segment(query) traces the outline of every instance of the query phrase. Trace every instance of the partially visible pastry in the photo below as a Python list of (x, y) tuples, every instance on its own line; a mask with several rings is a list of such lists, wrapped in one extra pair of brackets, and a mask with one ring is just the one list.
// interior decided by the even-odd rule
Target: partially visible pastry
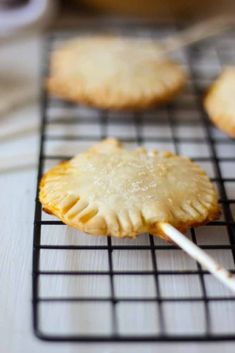
[(205, 108), (210, 118), (215, 125), (221, 130), (231, 137), (235, 138), (235, 67), (227, 67), (211, 86), (205, 98), (204, 103)]
[(155, 43), (151, 41), (107, 35), (108, 36), (85, 36), (66, 42), (52, 54), (50, 64), (50, 71), (47, 85), (50, 93), (63, 99), (103, 109), (124, 110), (139, 110), (153, 107), (163, 102), (169, 101), (179, 93), (185, 84), (185, 74), (179, 65), (166, 58), (159, 58), (159, 48)]
[(43, 177), (40, 184), (40, 200), (45, 211), (55, 215), (65, 223), (79, 230), (95, 235), (108, 235), (118, 237), (126, 237), (135, 238), (138, 234), (146, 232), (164, 237), (158, 226), (159, 222), (167, 222), (184, 232), (190, 227), (206, 223), (217, 218), (220, 212), (217, 194), (213, 185), (206, 174), (198, 165), (187, 158), (175, 155), (169, 152), (146, 151), (143, 147), (130, 151), (123, 148), (116, 139), (107, 139), (95, 145), (86, 151), (79, 154), (69, 161), (64, 162), (49, 170)]

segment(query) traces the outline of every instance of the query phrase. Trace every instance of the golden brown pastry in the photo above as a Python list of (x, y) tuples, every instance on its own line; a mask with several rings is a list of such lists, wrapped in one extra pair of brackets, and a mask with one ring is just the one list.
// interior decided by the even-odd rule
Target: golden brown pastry
[(142, 148), (131, 151), (124, 149), (116, 139), (106, 139), (70, 160), (62, 163), (49, 170), (43, 177), (40, 184), (40, 200), (44, 210), (55, 215), (65, 223), (82, 231), (95, 235), (109, 235), (117, 237), (134, 237), (140, 233), (147, 232), (159, 236), (158, 222), (168, 222), (177, 228), (183, 231), (190, 227), (211, 221), (219, 215), (218, 197), (214, 187), (205, 173), (199, 166), (185, 157), (178, 156), (168, 152), (147, 151)]
[(50, 74), (47, 84), (50, 92), (54, 95), (67, 100), (105, 109), (123, 110), (127, 110), (131, 109), (136, 110), (148, 108), (171, 99), (181, 90), (185, 83), (185, 75), (179, 65), (167, 59), (161, 59), (157, 58), (160, 49), (151, 41), (141, 41), (137, 39), (123, 38), (116, 36), (94, 36), (92, 37), (83, 37), (66, 42), (62, 47), (54, 52), (51, 57)]
[(231, 137), (235, 138), (235, 67), (227, 67), (217, 79), (211, 86), (205, 98), (204, 104), (207, 112), (210, 118), (215, 125), (220, 129)]

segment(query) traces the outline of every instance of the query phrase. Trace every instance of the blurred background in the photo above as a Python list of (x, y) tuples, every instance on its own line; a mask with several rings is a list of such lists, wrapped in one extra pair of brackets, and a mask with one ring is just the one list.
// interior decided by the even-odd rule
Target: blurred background
[[(169, 23), (181, 23), (187, 25), (208, 18), (223, 14), (233, 14), (235, 9), (235, 0), (229, 0), (53, 0), (0, 0), (0, 141), (0, 181), (2, 181), (0, 204), (1, 242), (2, 255), (0, 257), (1, 281), (0, 312), (0, 324), (1, 330), (0, 351), (14, 353), (25, 352), (29, 353), (54, 352), (62, 352), (57, 345), (42, 346), (32, 335), (31, 320), (31, 289), (32, 233), (35, 192), (36, 168), (38, 160), (38, 127), (40, 123), (40, 90), (41, 82), (40, 77), (42, 62), (43, 32), (53, 27), (62, 28), (77, 25), (86, 18), (93, 20), (98, 17), (113, 18), (123, 18), (132, 19), (153, 18), (156, 23), (164, 22)], [(194, 104), (194, 96), (189, 92), (188, 100)], [(103, 351), (115, 352), (106, 345)], [(212, 67), (213, 56), (209, 56), (209, 63)], [(210, 72), (211, 67), (206, 66), (204, 72)], [(189, 352), (186, 346), (185, 350), (177, 350), (177, 352)], [(65, 352), (76, 352), (71, 347)], [(225, 150), (232, 155), (228, 145)], [(175, 352), (175, 346), (170, 351)], [(60, 346), (65, 353), (64, 346)], [(234, 348), (229, 352), (234, 352)], [(152, 134), (157, 132), (153, 130)]]
[[(19, 37), (23, 40), (34, 35), (39, 35), (41, 31), (51, 27), (58, 27), (73, 26), (77, 24), (88, 17), (92, 19), (102, 16), (112, 20), (112, 18), (151, 18), (157, 21), (156, 23), (164, 22), (169, 23), (189, 23), (223, 14), (231, 14), (235, 9), (235, 0), (205, 0), (201, 1), (195, 0), (166, 0), (162, 1), (150, 0), (141, 1), (133, 0), (127, 0), (123, 1), (117, 0), (0, 0), (0, 46), (3, 48)], [(6, 74), (6, 62), (0, 67), (0, 93), (2, 97), (0, 100), (0, 114), (4, 113), (32, 96), (33, 89), (17, 78), (17, 83), (15, 80), (15, 76)], [(19, 84), (22, 86), (22, 90), (18, 90)]]
[[(100, 17), (111, 21), (115, 18), (120, 19), (153, 19), (158, 23), (162, 22), (169, 23), (178, 23), (188, 25), (209, 18), (224, 14), (232, 14), (235, 9), (235, 0), (166, 0), (162, 1), (152, 0), (60, 0), (0, 0), (0, 47), (1, 51), (0, 64), (0, 117), (2, 117), (10, 111), (38, 97), (39, 83), (35, 78), (33, 67), (38, 67), (38, 63), (40, 59), (38, 52), (35, 46), (39, 43), (42, 37), (42, 32), (50, 28), (64, 28), (67, 26), (75, 26), (89, 18), (91, 22)], [(0, 130), (0, 139), (5, 139), (5, 131), (2, 124), (2, 133)], [(35, 128), (35, 124), (30, 127), (27, 121), (27, 132)], [(22, 126), (21, 130), (25, 130)], [(3, 118), (1, 122), (3, 125)]]
[(198, 18), (211, 16), (225, 12), (232, 12), (235, 8), (235, 4), (234, 0), (205, 0), (201, 1), (195, 0), (166, 0), (162, 1), (150, 0), (141, 1), (135, 0), (127, 0), (123, 1), (117, 0), (1, 0), (0, 3), (1, 18), (0, 23), (0, 28), (2, 32), (20, 26), (28, 25), (33, 23), (39, 27), (47, 23), (55, 20), (60, 22), (80, 16), (96, 16), (101, 15), (124, 16), (147, 17), (153, 17), (161, 21), (194, 20)]
[(114, 0), (74, 0), (72, 1), (62, 1), (62, 5), (66, 7), (72, 7), (78, 10), (83, 10), (95, 14), (114, 14), (132, 16), (147, 16), (156, 17), (160, 20), (185, 19), (194, 18), (198, 16), (205, 16), (209, 14), (225, 11), (229, 8), (235, 8), (234, 0), (221, 0), (217, 1), (209, 0), (202, 1), (198, 0), (166, 0), (162, 1), (150, 0), (141, 1), (135, 0), (128, 0), (124, 1)]

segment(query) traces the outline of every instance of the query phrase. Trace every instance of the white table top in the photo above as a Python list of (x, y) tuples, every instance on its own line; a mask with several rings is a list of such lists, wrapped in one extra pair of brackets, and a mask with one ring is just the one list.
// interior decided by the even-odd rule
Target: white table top
[[(0, 175), (1, 190), (0, 205), (2, 212), (0, 213), (1, 235), (0, 260), (0, 351), (10, 353), (39, 353), (43, 352), (48, 353), (58, 352), (108, 353), (125, 352), (146, 353), (161, 352), (172, 353), (209, 352), (218, 353), (233, 353), (235, 348), (235, 343), (183, 343), (129, 344), (100, 344), (86, 345), (49, 343), (43, 342), (34, 337), (32, 331), (31, 304), (31, 273), (34, 206), (36, 178), (36, 167), (21, 171), (14, 171)], [(2, 73), (12, 75), (20, 75), (29, 81), (35, 91), (37, 91), (40, 54), (40, 41), (37, 37), (1, 48), (0, 65), (0, 78)], [(35, 162), (37, 158), (38, 138), (36, 133), (13, 142), (1, 143), (0, 158), (7, 155), (19, 155), (29, 151), (35, 152)], [(39, 121), (39, 115), (38, 102), (30, 104), (0, 119), (2, 125), (13, 125), (18, 119)]]

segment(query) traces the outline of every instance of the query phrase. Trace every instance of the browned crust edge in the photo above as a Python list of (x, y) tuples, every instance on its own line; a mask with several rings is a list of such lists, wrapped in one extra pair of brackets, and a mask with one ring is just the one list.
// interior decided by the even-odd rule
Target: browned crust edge
[(203, 104), (209, 118), (214, 124), (217, 128), (232, 138), (235, 138), (235, 123), (232, 122), (233, 117), (229, 115), (224, 114), (224, 115), (219, 114), (219, 115), (214, 112), (212, 98), (215, 90), (216, 90), (218, 83), (219, 78), (221, 74), (216, 80), (215, 82), (211, 84), (204, 96)]
[[(57, 217), (64, 223), (82, 232), (84, 232), (94, 236), (114, 236), (120, 238), (130, 238), (134, 239), (138, 235), (146, 232), (159, 237), (171, 243), (172, 243), (171, 239), (167, 236), (157, 224), (148, 225), (138, 232), (134, 232), (127, 234), (124, 232), (120, 232), (120, 235), (109, 234), (107, 231), (107, 228), (91, 229), (93, 230), (87, 228), (86, 223), (78, 222), (75, 224), (72, 222), (68, 222), (68, 220), (64, 218), (60, 210), (54, 206), (52, 207), (48, 204), (46, 200), (46, 195), (41, 191), (46, 182), (46, 179), (50, 176), (57, 173), (57, 170), (61, 170), (61, 166), (65, 171), (69, 161), (64, 161), (59, 164), (44, 174), (40, 182), (39, 188), (40, 192), (39, 195), (39, 199), (42, 205), (45, 212), (49, 214)], [(204, 225), (219, 218), (221, 213), (221, 209), (218, 203), (214, 203), (208, 213), (208, 217), (204, 220), (199, 222), (193, 221), (186, 223), (178, 223), (172, 224), (175, 228), (184, 233), (190, 228), (199, 226)]]
[(86, 106), (91, 107), (102, 109), (112, 110), (117, 111), (136, 111), (150, 109), (167, 102), (171, 100), (177, 96), (183, 89), (185, 85), (186, 80), (182, 80), (177, 87), (169, 88), (168, 94), (166, 94), (163, 96), (158, 95), (149, 97), (142, 97), (142, 99), (130, 99), (126, 98), (125, 101), (120, 97), (120, 99), (115, 101), (111, 101), (105, 93), (101, 91), (95, 93), (91, 95), (84, 95), (81, 91), (75, 95), (66, 90), (66, 88), (61, 85), (62, 84), (58, 85), (53, 78), (49, 78), (46, 84), (49, 92), (53, 95), (59, 98), (75, 103), (79, 103)]

